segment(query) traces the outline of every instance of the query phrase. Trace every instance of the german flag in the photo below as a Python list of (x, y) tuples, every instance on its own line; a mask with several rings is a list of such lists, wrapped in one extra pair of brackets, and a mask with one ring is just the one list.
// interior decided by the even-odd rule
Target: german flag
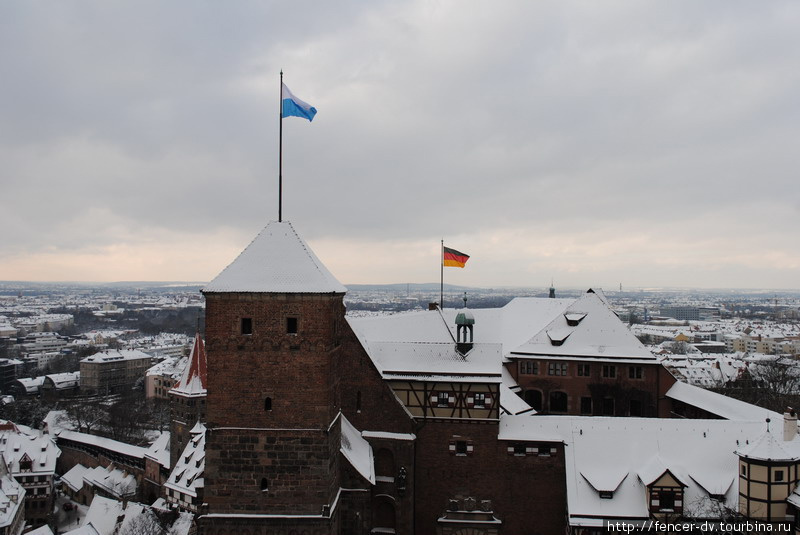
[(454, 249), (443, 247), (443, 266), (450, 267), (455, 267), (464, 268), (466, 263), (470, 257), (467, 255)]

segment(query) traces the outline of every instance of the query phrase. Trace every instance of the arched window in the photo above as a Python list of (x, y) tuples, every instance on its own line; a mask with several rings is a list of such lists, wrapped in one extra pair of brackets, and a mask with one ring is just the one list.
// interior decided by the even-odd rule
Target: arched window
[(272, 398), (270, 397), (266, 397), (264, 403), (264, 410), (267, 411), (271, 411), (272, 409)]
[(383, 499), (376, 505), (374, 516), (374, 521), (375, 527), (393, 529), (395, 528), (395, 512), (394, 505), (387, 499)]
[(524, 399), (527, 404), (537, 411), (542, 411), (542, 395), (541, 391), (537, 390), (527, 390), (524, 395)]

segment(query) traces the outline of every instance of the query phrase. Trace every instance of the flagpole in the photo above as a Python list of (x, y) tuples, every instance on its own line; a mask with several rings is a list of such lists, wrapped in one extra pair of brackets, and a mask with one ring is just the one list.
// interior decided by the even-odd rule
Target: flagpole
[(443, 269), (444, 265), (443, 260), (444, 249), (443, 242), (443, 238), (441, 241), (440, 264), (440, 310), (443, 310), (444, 306), (443, 305)]
[(281, 69), (280, 74), (279, 106), (279, 198), (278, 217), (278, 221), (282, 222), (282, 120), (283, 116), (282, 111), (283, 106), (282, 103), (283, 73)]

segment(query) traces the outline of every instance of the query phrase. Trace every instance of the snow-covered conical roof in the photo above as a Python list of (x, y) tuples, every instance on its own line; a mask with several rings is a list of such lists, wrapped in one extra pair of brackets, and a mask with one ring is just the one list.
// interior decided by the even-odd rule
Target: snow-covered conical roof
[(787, 441), (783, 441), (773, 435), (770, 431), (766, 431), (763, 435), (754, 441), (738, 449), (735, 453), (740, 457), (752, 460), (771, 461), (795, 461), (800, 460), (800, 440)]
[(207, 376), (206, 359), (206, 354), (203, 340), (199, 332), (195, 336), (194, 344), (187, 364), (180, 379), (174, 386), (171, 391), (187, 396), (199, 396), (206, 395)]
[(202, 290), (205, 293), (251, 292), (256, 293), (345, 293), (346, 289), (326, 268), (289, 222), (279, 222), (271, 221), (236, 259)]

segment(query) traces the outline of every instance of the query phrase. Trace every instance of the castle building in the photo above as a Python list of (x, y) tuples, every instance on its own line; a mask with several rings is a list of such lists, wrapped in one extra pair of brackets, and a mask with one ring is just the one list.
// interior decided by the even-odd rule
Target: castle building
[[(344, 287), (335, 279), (288, 222), (272, 222), (206, 288), (207, 415), (205, 441), (203, 504), (197, 509), (200, 535), (232, 535), (414, 533), (421, 535), (596, 533), (606, 520), (670, 515), (687, 507), (687, 499), (706, 498), (737, 507), (735, 440), (746, 441), (763, 426), (763, 415), (780, 416), (676, 381), (649, 353), (611, 311), (601, 291), (590, 291), (577, 299), (519, 298), (499, 309), (437, 309), (383, 317), (345, 318)], [(697, 460), (681, 464), (679, 452), (682, 443), (696, 445)], [(660, 420), (679, 411), (717, 420)], [(641, 449), (625, 438), (640, 435)], [(189, 464), (196, 453), (183, 450)]]
[(207, 376), (207, 361), (204, 340), (198, 331), (195, 337), (193, 346), (187, 363), (179, 379), (169, 391), (171, 417), (170, 422), (170, 466), (175, 468), (177, 459), (191, 439), (191, 431), (198, 422), (206, 422)]

